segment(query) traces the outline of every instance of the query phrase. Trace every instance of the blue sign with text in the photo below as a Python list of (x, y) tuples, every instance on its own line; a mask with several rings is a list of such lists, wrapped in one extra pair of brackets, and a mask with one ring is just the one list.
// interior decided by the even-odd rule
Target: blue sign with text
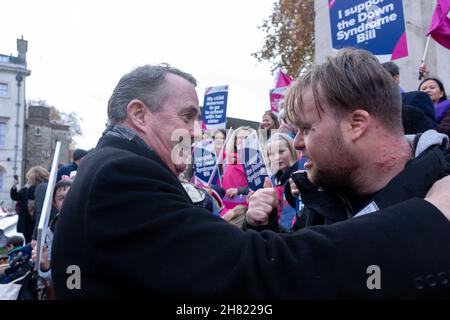
[(371, 52), (375, 55), (383, 62), (400, 58), (408, 55), (402, 0), (328, 0), (332, 40), (332, 47), (337, 50), (347, 47), (355, 47), (367, 50)]
[(243, 163), (246, 176), (248, 183), (250, 189), (254, 191), (263, 187), (264, 181), (268, 174), (268, 173), (263, 156), (263, 152), (261, 149), (256, 133), (255, 132), (250, 135), (242, 142), (242, 146), (240, 152), (240, 159), (241, 163)]
[[(216, 159), (214, 143), (212, 139), (207, 139), (194, 144), (194, 170), (196, 179), (202, 184), (205, 185), (208, 183), (216, 165)], [(212, 184), (220, 184), (219, 170), (216, 170), (215, 176), (212, 181)]]
[(210, 87), (206, 89), (205, 94), (204, 101), (202, 109), (202, 119), (205, 126), (206, 130), (217, 129), (225, 129), (226, 125), (226, 112), (227, 106), (228, 88), (228, 84), (223, 86)]

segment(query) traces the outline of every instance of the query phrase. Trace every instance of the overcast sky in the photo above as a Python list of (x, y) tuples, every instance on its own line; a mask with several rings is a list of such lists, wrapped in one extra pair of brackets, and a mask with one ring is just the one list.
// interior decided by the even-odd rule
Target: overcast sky
[(27, 63), (32, 73), (26, 80), (26, 99), (42, 99), (64, 112), (77, 112), (82, 120), (81, 124), (84, 137), (77, 139), (77, 147), (86, 148), (94, 147), (106, 123), (106, 105), (114, 87), (122, 75), (139, 65), (166, 62), (192, 74), (197, 78), (199, 99), (202, 105), (205, 87), (229, 84), (228, 116), (260, 121), (264, 111), (270, 108), (268, 94), (275, 81), (268, 63), (260, 63), (250, 55), (260, 49), (263, 43), (264, 35), (257, 27), (271, 15), (274, 0), (124, 0), (82, 0), (72, 1), (42, 0), (23, 0), (19, 1), (2, 1), (1, 8), (0, 54), (17, 55), (16, 38), (23, 36), (28, 42)]

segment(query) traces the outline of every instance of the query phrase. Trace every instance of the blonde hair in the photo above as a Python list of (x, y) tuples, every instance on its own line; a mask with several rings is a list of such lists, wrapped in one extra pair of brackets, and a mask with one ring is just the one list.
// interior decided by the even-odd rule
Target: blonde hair
[(288, 135), (284, 133), (275, 133), (268, 141), (266, 147), (266, 152), (269, 163), (269, 167), (270, 166), (272, 165), (270, 159), (270, 154), (269, 149), (270, 151), (269, 145), (271, 142), (280, 141), (284, 141), (287, 143), (291, 156), (291, 160), (288, 166), (292, 166), (297, 160), (297, 153), (293, 144), (293, 139)]
[(30, 168), (26, 175), (27, 183), (30, 186), (36, 185), (42, 182), (47, 181), (48, 181), (50, 175), (49, 171), (44, 168), (40, 166), (35, 166), (31, 168)]
[(233, 131), (232, 134), (229, 139), (226, 146), (226, 152), (227, 160), (229, 160), (229, 157), (233, 157), (233, 154), (237, 152), (237, 144), (236, 146), (238, 133), (242, 131), (248, 131), (250, 134), (255, 131), (255, 130), (248, 126), (242, 126)]

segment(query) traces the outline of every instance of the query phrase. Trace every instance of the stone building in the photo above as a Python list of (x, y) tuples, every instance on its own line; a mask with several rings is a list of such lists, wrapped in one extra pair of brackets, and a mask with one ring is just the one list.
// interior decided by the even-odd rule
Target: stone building
[(65, 125), (51, 123), (50, 118), (50, 107), (40, 104), (32, 104), (28, 106), (27, 118), (25, 122), (24, 162), (24, 173), (34, 166), (39, 165), (49, 170), (51, 166), (57, 141), (61, 142), (61, 147), (60, 152), (59, 163), (65, 164), (69, 162), (70, 154), (70, 144), (71, 140), (69, 130), (69, 126)]

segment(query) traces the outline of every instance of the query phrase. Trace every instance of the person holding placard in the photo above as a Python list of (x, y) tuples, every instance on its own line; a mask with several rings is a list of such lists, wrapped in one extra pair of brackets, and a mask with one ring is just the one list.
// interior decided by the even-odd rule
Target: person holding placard
[(226, 146), (226, 166), (223, 178), (222, 187), (225, 191), (224, 203), (227, 208), (230, 209), (239, 204), (246, 205), (246, 195), (248, 194), (249, 190), (248, 184), (243, 165), (239, 159), (239, 153), (243, 140), (253, 132), (255, 131), (249, 127), (240, 127), (234, 130)]

